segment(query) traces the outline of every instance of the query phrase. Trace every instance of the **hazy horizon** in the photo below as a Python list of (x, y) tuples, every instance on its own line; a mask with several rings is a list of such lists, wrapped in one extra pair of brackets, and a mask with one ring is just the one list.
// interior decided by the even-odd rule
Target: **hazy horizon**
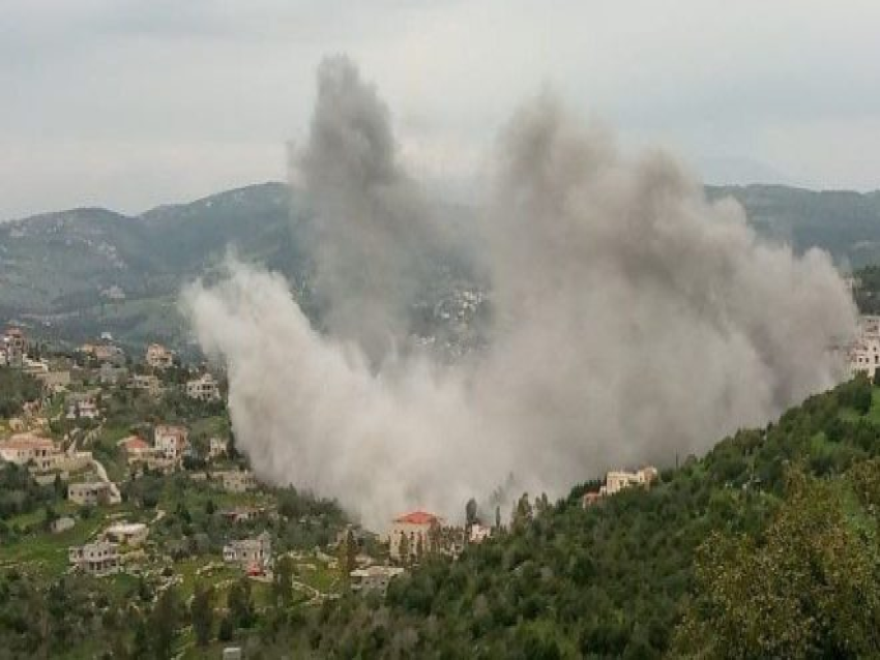
[(287, 141), (302, 142), (313, 97), (312, 71), (326, 52), (348, 53), (368, 68), (393, 107), (401, 157), (416, 178), (449, 194), (469, 195), (509, 109), (549, 87), (568, 100), (575, 114), (614, 125), (626, 150), (657, 146), (674, 152), (697, 177), (710, 183), (780, 183), (807, 188), (869, 190), (880, 188), (880, 45), (873, 32), (880, 5), (852, 1), (846, 10), (816, 2), (744, 3), (722, 5), (688, 0), (670, 8), (642, 1), (619, 6), (600, 3), (458, 2), (406, 5), (388, 0), (368, 6), (270, 0), (234, 5), (203, 0), (182, 7), (166, 2), (92, 0), (80, 3), (10, 1), (0, 19), (0, 76), (8, 93), (0, 110), (0, 219), (13, 219), (55, 209), (100, 206), (131, 214), (166, 203), (203, 197), (247, 182), (285, 179)]

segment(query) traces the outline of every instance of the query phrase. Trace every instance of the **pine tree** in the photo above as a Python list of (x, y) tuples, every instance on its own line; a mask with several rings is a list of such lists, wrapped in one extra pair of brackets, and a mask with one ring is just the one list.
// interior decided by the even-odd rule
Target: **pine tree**
[(196, 583), (193, 598), (190, 607), (190, 617), (198, 646), (205, 646), (210, 642), (212, 630), (214, 613), (213, 606), (214, 591), (213, 586)]
[(398, 553), (401, 563), (405, 566), (409, 564), (410, 556), (410, 546), (408, 537), (405, 533), (401, 533), (401, 535), (398, 547)]

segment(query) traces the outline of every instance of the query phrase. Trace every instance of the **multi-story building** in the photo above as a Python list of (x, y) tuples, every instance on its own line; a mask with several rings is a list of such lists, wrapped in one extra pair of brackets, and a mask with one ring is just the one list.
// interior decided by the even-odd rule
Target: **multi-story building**
[(605, 485), (600, 488), (600, 495), (613, 495), (624, 489), (635, 486), (649, 486), (658, 477), (658, 471), (653, 467), (648, 466), (635, 472), (619, 471), (611, 471), (607, 473)]
[(87, 573), (98, 576), (106, 575), (118, 572), (120, 565), (118, 549), (116, 544), (106, 541), (99, 541), (81, 546), (69, 548), (69, 562), (76, 568)]
[(226, 562), (239, 564), (243, 569), (248, 570), (255, 568), (262, 569), (268, 567), (271, 562), (271, 537), (266, 531), (255, 538), (231, 541), (223, 547), (223, 557)]
[(419, 558), (419, 553), (427, 553), (435, 551), (439, 542), (439, 535), (443, 522), (441, 518), (433, 514), (422, 511), (415, 511), (399, 517), (393, 521), (388, 537), (389, 541), (390, 556), (393, 560), (406, 562)]
[(228, 451), (228, 440), (216, 437), (211, 437), (209, 441), (209, 458), (213, 460), (227, 455)]
[(179, 460), (188, 447), (188, 431), (185, 427), (168, 425), (157, 425), (154, 430), (154, 448), (159, 452), (164, 453), (165, 457), (170, 460)]
[(130, 381), (130, 386), (132, 389), (144, 391), (153, 396), (158, 395), (162, 390), (161, 382), (159, 380), (155, 375), (147, 374), (134, 374)]
[(10, 366), (19, 368), (23, 366), (28, 347), (28, 343), (27, 338), (22, 329), (16, 326), (10, 326), (6, 328), (2, 340), (3, 350), (5, 354), (5, 361)]
[(215, 401), (219, 401), (221, 397), (218, 381), (209, 373), (206, 373), (199, 378), (188, 381), (186, 385), (186, 392), (188, 397), (206, 402)]
[(157, 369), (165, 369), (173, 367), (174, 353), (162, 345), (156, 344), (152, 344), (147, 347), (145, 356), (145, 360), (148, 366)]
[(394, 578), (404, 573), (404, 569), (399, 567), (383, 566), (368, 566), (370, 567), (356, 569), (350, 572), (350, 583), (352, 591), (361, 591), (365, 592), (372, 591), (384, 594), (387, 590), (389, 582)]
[(41, 470), (50, 469), (53, 463), (54, 456), (58, 451), (53, 440), (28, 433), (22, 433), (13, 436), (7, 440), (0, 442), (0, 458), (5, 461), (22, 466), (32, 464), (34, 468)]
[(111, 489), (107, 482), (91, 482), (71, 483), (68, 487), (68, 500), (82, 506), (96, 506), (109, 503), (111, 498)]
[(256, 480), (252, 472), (248, 470), (230, 470), (226, 471), (213, 472), (212, 477), (221, 481), (223, 489), (228, 492), (239, 493), (247, 492), (256, 488)]

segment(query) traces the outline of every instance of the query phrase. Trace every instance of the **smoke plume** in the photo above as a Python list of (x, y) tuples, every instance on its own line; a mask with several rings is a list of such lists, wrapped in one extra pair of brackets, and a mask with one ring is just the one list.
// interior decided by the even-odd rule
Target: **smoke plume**
[(495, 188), (488, 192), (476, 228), (485, 249), (476, 267), (491, 274), (492, 321), (487, 349), (458, 364), (444, 367), (427, 352), (392, 350), (409, 332), (406, 310), (425, 284), (425, 256), (435, 250), (438, 230), (424, 201), (397, 161), (388, 110), (347, 59), (326, 60), (318, 71), (318, 97), (308, 142), (299, 160), (301, 180), (315, 217), (308, 240), (328, 321), (321, 331), (309, 324), (282, 277), (230, 260), (227, 277), (209, 289), (198, 283), (184, 290), (183, 304), (204, 351), (226, 360), (230, 385), (229, 404), (237, 440), (262, 478), (335, 497), (367, 523), (381, 528), (392, 514), (421, 506), (458, 519), (469, 496), (484, 496), (514, 473), (523, 489), (554, 495), (611, 467), (671, 463), (676, 453), (700, 452), (739, 427), (763, 423), (808, 394), (831, 385), (843, 376), (842, 357), (834, 349), (854, 334), (855, 313), (848, 291), (826, 254), (813, 250), (799, 258), (787, 247), (760, 243), (735, 202), (707, 203), (700, 186), (667, 155), (652, 152), (635, 159), (622, 156), (607, 130), (581, 127), (553, 98), (540, 97), (516, 113), (497, 143)]

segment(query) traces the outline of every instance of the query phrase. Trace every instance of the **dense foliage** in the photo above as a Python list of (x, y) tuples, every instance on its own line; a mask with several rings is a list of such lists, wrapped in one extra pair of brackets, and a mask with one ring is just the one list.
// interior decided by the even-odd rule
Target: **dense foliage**
[[(880, 503), (877, 482), (880, 436), (871, 384), (860, 378), (831, 392), (811, 398), (765, 429), (742, 431), (723, 441), (703, 459), (663, 473), (659, 484), (649, 491), (627, 490), (586, 510), (580, 505), (581, 488), (525, 525), (496, 540), (469, 548), (457, 562), (435, 559), (392, 585), (383, 604), (353, 597), (327, 606), (307, 632), (286, 643), (304, 645), (318, 657), (511, 657), (515, 658), (700, 656), (707, 657), (865, 657), (880, 654), (880, 555), (877, 513)], [(867, 393), (869, 406), (857, 412)]]
[(6, 367), (0, 367), (0, 418), (9, 418), (14, 417), (21, 413), (23, 404), (41, 398), (42, 386), (37, 380), (19, 370)]
[(880, 266), (868, 266), (857, 271), (853, 274), (857, 283), (854, 289), (854, 297), (860, 311), (864, 314), (876, 314), (880, 313)]

